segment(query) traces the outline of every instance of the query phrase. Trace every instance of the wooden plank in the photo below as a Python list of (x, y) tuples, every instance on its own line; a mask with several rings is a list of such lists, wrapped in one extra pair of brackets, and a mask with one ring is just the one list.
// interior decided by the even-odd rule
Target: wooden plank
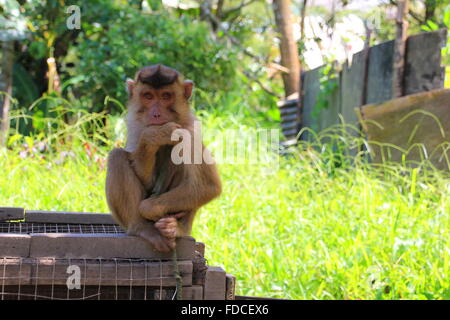
[(192, 285), (194, 286), (183, 287), (182, 290), (182, 300), (203, 300), (203, 287), (200, 285)]
[[(70, 276), (74, 275), (73, 269), (67, 269), (71, 266), (79, 267), (80, 275), (80, 285), (91, 285), (144, 286), (155, 286), (172, 287), (176, 285), (176, 279), (174, 275), (174, 267), (171, 261), (160, 262), (136, 261), (120, 259), (112, 260), (90, 260), (68, 259), (39, 258), (30, 262), (32, 269), (32, 274), (31, 283), (40, 285), (53, 284), (66, 285)], [(192, 285), (192, 261), (178, 261), (178, 266), (182, 281), (182, 285)]]
[(8, 258), (4, 257), (0, 259), (0, 287), (7, 285), (25, 285), (31, 283), (31, 265), (22, 263), (23, 258)]
[[(319, 93), (320, 85), (320, 75), (322, 67), (314, 69), (304, 73), (304, 79), (302, 87), (303, 96), (302, 103), (302, 128), (307, 127), (312, 129), (316, 131), (319, 129), (317, 119), (313, 117), (313, 111), (316, 105), (317, 97)], [(302, 134), (301, 140), (307, 140), (310, 138), (310, 134), (306, 132)]]
[(335, 89), (328, 95), (327, 100), (327, 106), (320, 110), (317, 118), (318, 130), (320, 131), (326, 129), (335, 124), (339, 124), (339, 115), (341, 107), (340, 94), (340, 77), (328, 80), (331, 83), (335, 83), (336, 85)]
[(225, 300), (226, 288), (226, 273), (222, 268), (209, 266), (206, 272), (205, 278), (204, 289), (204, 300)]
[(30, 242), (31, 238), (29, 235), (17, 234), (0, 234), (0, 257), (28, 257), (30, 250)]
[[(0, 286), (2, 282), (1, 279), (6, 279), (8, 285), (19, 284), (31, 284), (46, 285), (50, 284), (57, 285), (66, 285), (71, 282), (71, 278), (79, 272), (80, 285), (87, 285), (142, 286), (176, 286), (176, 281), (174, 274), (174, 267), (172, 261), (165, 261), (161, 262), (140, 260), (122, 259), (107, 260), (97, 259), (64, 259), (44, 258), (0, 259), (0, 277), (3, 273), (3, 276), (0, 280)], [(178, 265), (182, 280), (183, 285), (192, 285), (192, 261), (179, 261)], [(22, 276), (19, 278), (19, 269)]]
[(351, 67), (346, 62), (343, 67), (341, 85), (342, 94), (341, 98), (342, 102), (340, 112), (346, 124), (347, 123), (359, 127), (358, 121), (358, 117), (355, 111), (355, 108), (360, 108), (363, 100), (365, 76), (366, 64), (366, 53), (364, 50), (355, 54), (353, 57)]
[(367, 91), (366, 104), (377, 104), (391, 99), (392, 97), (393, 64), (394, 44), (394, 40), (393, 40), (371, 47), (369, 50), (367, 85)]
[[(140, 258), (160, 260), (168, 260), (172, 259), (172, 253), (163, 253), (156, 250), (146, 241), (139, 237), (130, 236), (123, 234), (81, 234), (43, 233), (41, 234), (31, 234), (30, 257), (37, 257), (74, 258)], [(195, 249), (195, 240), (191, 237), (184, 237), (177, 239), (177, 256), (179, 260), (192, 260)]]
[(15, 220), (20, 220), (24, 219), (24, 208), (18, 207), (0, 207), (0, 221)]
[(404, 81), (405, 85), (405, 95), (408, 95), (431, 90), (440, 89), (444, 87), (445, 72), (445, 68), (441, 66), (441, 48), (445, 46), (447, 39), (447, 29), (442, 29), (436, 31), (418, 34), (409, 37), (407, 41), (406, 54), (405, 77)]
[(235, 291), (236, 279), (233, 275), (229, 274), (226, 274), (226, 295), (225, 299), (228, 300), (235, 300)]
[(385, 102), (379, 105), (369, 105), (362, 107), (361, 116), (363, 128), (368, 134), (372, 157), (374, 162), (393, 161), (402, 162), (403, 153), (393, 148), (388, 148), (387, 144), (393, 145), (409, 151), (404, 159), (413, 164), (424, 158), (423, 147), (431, 161), (438, 169), (450, 170), (445, 158), (444, 147), (447, 146), (446, 156), (450, 159), (450, 151), (448, 147), (450, 132), (450, 89), (440, 89), (407, 96)]
[[(20, 286), (20, 291), (17, 285), (6, 285), (0, 288), (4, 290), (2, 297), (6, 300), (170, 300), (174, 299), (175, 292), (175, 288), (166, 287), (161, 290), (157, 287), (135, 286), (101, 286), (95, 285), (87, 286), (83, 286), (79, 289), (70, 289), (65, 285), (26, 285)], [(186, 293), (188, 299), (197, 299), (199, 290), (197, 287), (191, 287), (187, 286)], [(183, 292), (183, 299), (185, 294)]]
[(195, 249), (203, 258), (205, 254), (205, 244), (201, 242), (196, 242), (195, 245)]
[(85, 213), (75, 212), (53, 211), (29, 211), (27, 210), (25, 214), (25, 222), (48, 223), (53, 223), (76, 224), (117, 224), (111, 215), (107, 213)]
[(203, 285), (205, 281), (205, 278), (206, 272), (208, 268), (206, 265), (206, 260), (200, 252), (196, 251), (193, 260), (193, 284)]
[(112, 233), (126, 233), (119, 225), (103, 224), (70, 224), (42, 223), (31, 223), (20, 221), (22, 222), (0, 222), (0, 233), (17, 233), (21, 234), (42, 233), (90, 233), (88, 234), (97, 233), (105, 233), (103, 234)]

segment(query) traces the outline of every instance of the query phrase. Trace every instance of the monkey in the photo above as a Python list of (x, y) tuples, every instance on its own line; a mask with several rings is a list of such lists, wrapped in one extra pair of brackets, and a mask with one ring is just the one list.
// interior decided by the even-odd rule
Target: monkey
[[(190, 235), (194, 218), (198, 209), (221, 194), (222, 188), (217, 168), (214, 162), (188, 163), (175, 163), (172, 158), (174, 146), (181, 142), (172, 140), (172, 136), (177, 129), (187, 130), (193, 140), (195, 136), (194, 123), (197, 119), (189, 106), (194, 84), (191, 80), (185, 80), (183, 75), (176, 70), (161, 64), (157, 64), (144, 67), (137, 72), (133, 80), (127, 79), (126, 86), (128, 91), (127, 116), (127, 140), (125, 148), (114, 148), (108, 155), (105, 187), (107, 203), (115, 220), (131, 235), (139, 236), (150, 242), (157, 251), (167, 252), (175, 248), (175, 238)], [(208, 155), (208, 150), (201, 142), (201, 152)], [(186, 138), (183, 134), (182, 141)]]

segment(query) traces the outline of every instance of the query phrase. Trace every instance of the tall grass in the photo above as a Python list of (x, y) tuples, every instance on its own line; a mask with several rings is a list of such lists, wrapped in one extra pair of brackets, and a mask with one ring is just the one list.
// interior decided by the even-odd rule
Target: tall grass
[[(237, 294), (300, 299), (450, 299), (450, 196), (450, 173), (435, 170), (425, 164), (411, 168), (397, 164), (371, 165), (361, 157), (355, 158), (347, 151), (359, 141), (351, 135), (326, 132), (314, 142), (305, 142), (285, 156), (272, 155), (272, 162), (255, 165), (246, 159), (239, 164), (220, 164), (219, 168), (223, 182), (223, 195), (200, 210), (192, 235), (206, 244), (206, 257), (210, 265), (219, 265), (237, 277)], [(109, 149), (123, 143), (124, 125), (118, 118), (107, 118), (104, 114), (80, 114), (77, 121), (68, 125), (57, 119), (47, 119), (52, 130), (29, 137), (12, 134), (9, 140), (9, 148), (0, 152), (0, 206), (22, 206), (28, 209), (108, 212), (104, 196), (105, 158)], [(241, 119), (239, 115), (226, 115), (203, 111), (200, 115), (205, 123), (205, 131), (217, 129), (219, 135), (229, 128), (238, 129), (243, 139), (251, 127), (261, 123)], [(207, 139), (211, 145), (217, 136)]]

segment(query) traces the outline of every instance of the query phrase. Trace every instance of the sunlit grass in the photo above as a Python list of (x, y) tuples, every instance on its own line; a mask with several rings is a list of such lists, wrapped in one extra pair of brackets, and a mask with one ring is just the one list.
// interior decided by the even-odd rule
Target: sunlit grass
[[(240, 164), (220, 164), (223, 187), (223, 196), (201, 209), (192, 236), (206, 244), (206, 256), (209, 265), (218, 265), (237, 277), (237, 294), (298, 299), (450, 299), (450, 196), (449, 173), (436, 171), (423, 166), (411, 169), (397, 165), (370, 166), (362, 159), (354, 161), (345, 152), (347, 143), (339, 151), (328, 148), (316, 148), (306, 143), (285, 157), (272, 156), (276, 162), (256, 165), (245, 161)], [(67, 128), (65, 144), (51, 143), (43, 153), (38, 151), (38, 141), (48, 142), (44, 136), (26, 140), (22, 137), (16, 137), (10, 148), (0, 153), (0, 206), (22, 206), (28, 209), (108, 212), (104, 195), (105, 168), (104, 158), (114, 143), (99, 146), (102, 139), (97, 137), (95, 144), (89, 144), (89, 139), (78, 126)], [(207, 129), (239, 128), (244, 135), (246, 125), (236, 121), (209, 116)], [(120, 135), (120, 122), (109, 121), (110, 127), (97, 132), (97, 136), (105, 135), (115, 141)]]

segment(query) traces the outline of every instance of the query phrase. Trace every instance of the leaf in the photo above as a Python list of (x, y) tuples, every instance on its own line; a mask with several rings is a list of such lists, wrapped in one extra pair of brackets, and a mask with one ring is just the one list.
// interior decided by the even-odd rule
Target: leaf
[(28, 72), (20, 63), (15, 63), (13, 67), (13, 91), (14, 89), (13, 95), (20, 98), (20, 102), (25, 105), (30, 105), (34, 101), (39, 98), (39, 91), (35, 83)]
[(23, 136), (21, 134), (17, 133), (15, 134), (10, 137), (9, 138), (7, 144), (8, 147), (12, 147), (15, 142), (21, 140)]

